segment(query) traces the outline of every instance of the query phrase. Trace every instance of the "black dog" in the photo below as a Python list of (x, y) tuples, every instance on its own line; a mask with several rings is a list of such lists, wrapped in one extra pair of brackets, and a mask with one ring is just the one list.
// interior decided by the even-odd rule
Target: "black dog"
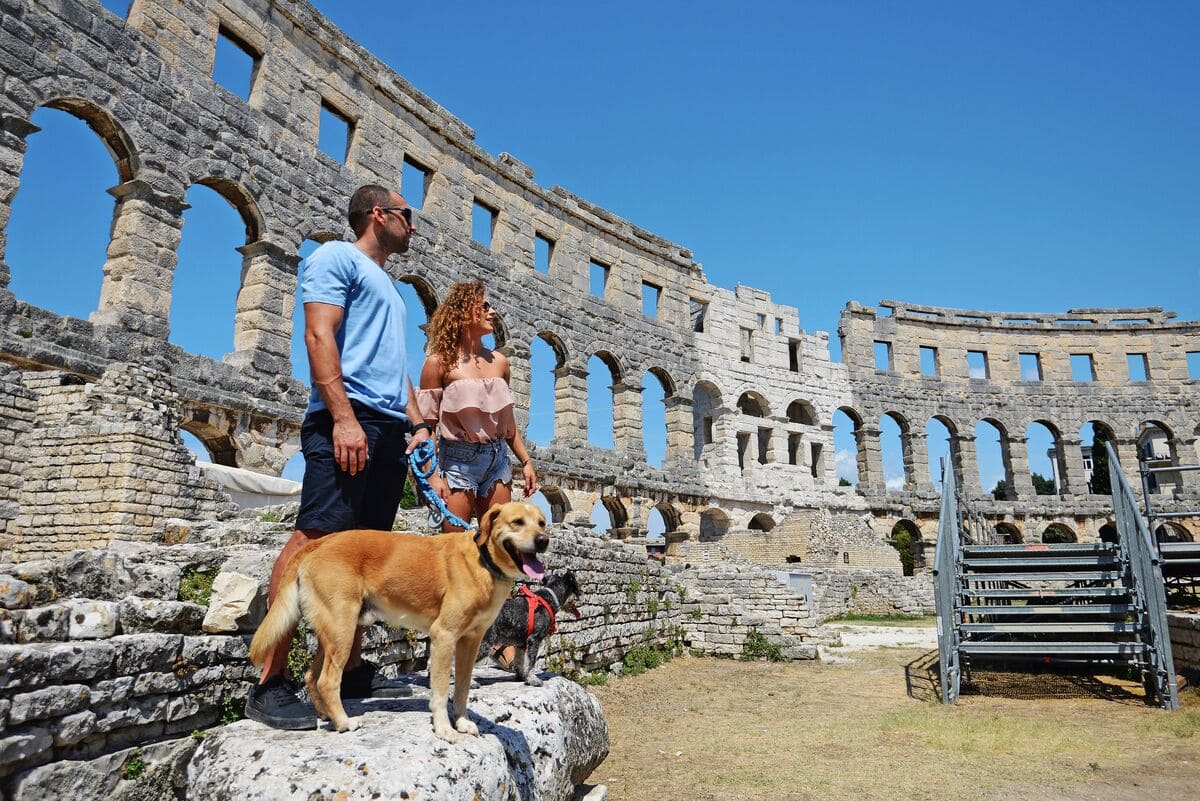
[(533, 671), (542, 640), (556, 629), (556, 616), (559, 611), (568, 611), (579, 617), (576, 601), (580, 592), (574, 573), (568, 571), (561, 574), (546, 575), (541, 586), (531, 590), (525, 585), (521, 585), (521, 594), (507, 600), (492, 625), (485, 634), (480, 646), (477, 659), (483, 659), (499, 646), (515, 645), (519, 650), (512, 666), (518, 678), (531, 686), (541, 686), (542, 682)]

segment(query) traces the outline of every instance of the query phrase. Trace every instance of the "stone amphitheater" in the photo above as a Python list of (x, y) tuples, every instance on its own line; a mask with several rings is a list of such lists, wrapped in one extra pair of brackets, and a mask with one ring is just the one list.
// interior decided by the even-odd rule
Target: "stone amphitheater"
[[(244, 527), (248, 540), (273, 546), (279, 540), (235, 519), (229, 498), (199, 470), (178, 436), (182, 428), (199, 438), (217, 463), (278, 476), (296, 450), (307, 388), (291, 377), (290, 347), (300, 244), (348, 237), (342, 210), (354, 187), (372, 181), (417, 195), (400, 180), (420, 180), (419, 244), (387, 266), (396, 279), (413, 286), (429, 314), (453, 282), (478, 276), (499, 296), (526, 299), (505, 312), (496, 340), (512, 360), (515, 396), (529, 398), (531, 346), (540, 338), (556, 353), (553, 440), (534, 449), (555, 523), (620, 564), (621, 580), (603, 579), (604, 565), (578, 565), (615, 594), (550, 650), (565, 665), (605, 668), (645, 631), (656, 644), (681, 637), (694, 649), (734, 653), (750, 629), (766, 625), (797, 657), (812, 656), (820, 621), (854, 601), (907, 611), (928, 610), (931, 590), (922, 576), (905, 577), (889, 540), (898, 524), (925, 544), (935, 537), (939, 496), (930, 479), (927, 421), (944, 424), (959, 486), (977, 487), (976, 423), (986, 421), (998, 428), (1005, 480), (1001, 493), (967, 490), (969, 506), (1006, 538), (1037, 542), (1049, 526), (1080, 541), (1098, 540), (1112, 520), (1108, 496), (1089, 492), (1090, 458), (1078, 432), (1087, 423), (1110, 438), (1133, 482), (1151, 430), (1165, 465), (1199, 462), (1200, 406), (1200, 325), (1158, 308), (1019, 313), (938, 308), (885, 299), (873, 308), (849, 301), (839, 323), (841, 362), (831, 360), (828, 333), (803, 331), (796, 308), (775, 302), (765, 289), (711, 285), (692, 253), (563, 189), (536, 184), (533, 170), (505, 152), (493, 157), (475, 144), (473, 130), (353, 41), (302, 0), (134, 0), (125, 20), (88, 0), (0, 0), (0, 201), (0, 561), (24, 589), (5, 591), (12, 608), (6, 640), (71, 643), (70, 610), (32, 615), (67, 598), (112, 605), (95, 614), (128, 620), (98, 637), (183, 637), (174, 659), (194, 646), (205, 611), (180, 607), (150, 618), (126, 597), (174, 597), (169, 577), (224, 564), (210, 549), (238, 544), (211, 526)], [(56, 108), (84, 120), (112, 155), (119, 176), (99, 304), (86, 320), (60, 316), (13, 295), (4, 258), (7, 228), (35, 110)], [(215, 703), (244, 679), (244, 620), (227, 628), (229, 648), (199, 662), (221, 668), (203, 693), (188, 685), (159, 692), (193, 701), (102, 727), (70, 699), (11, 718), (12, 689), (0, 704), (9, 728), (0, 744), (0, 774), (70, 758), (109, 753), (142, 739), (156, 739), (216, 720)], [(168, 342), (173, 277), (187, 189), (197, 183), (215, 190), (240, 213), (246, 232), (232, 352), (218, 361)], [(588, 363), (597, 356), (611, 373), (613, 449), (588, 444)], [(662, 383), (667, 452), (660, 468), (646, 462), (641, 389), (647, 373)], [(251, 55), (254, 65), (248, 101), (224, 89), (211, 76), (219, 36)], [(1054, 440), (1054, 493), (1037, 495), (1030, 478), (1027, 430), (1037, 422)], [(1200, 508), (1200, 473), (1180, 472), (1156, 486), (1156, 504), (1166, 512)], [(853, 421), (858, 485), (840, 486), (835, 462), (834, 415), (841, 410)], [(884, 482), (880, 423), (886, 416), (900, 428), (904, 486)], [(96, 687), (103, 670), (8, 678), (4, 687)], [(322, 109), (347, 122), (349, 147), (340, 161), (317, 148)], [(666, 521), (666, 565), (645, 558), (645, 535), (654, 509)], [(799, 597), (764, 575), (801, 565), (815, 584)], [(588, 517), (598, 501), (613, 520), (609, 538), (591, 534)], [(406, 667), (417, 654), (394, 637), (375, 646)], [(473, 215), (487, 214), (492, 234), (486, 247), (472, 238)], [(1173, 520), (1172, 537), (1200, 536), (1200, 518)], [(81, 570), (109, 577), (104, 587), (79, 580)], [(69, 717), (83, 733), (72, 739), (59, 724)], [(1090, 365), (1090, 381), (1071, 370), (1078, 358)], [(602, 297), (591, 290), (595, 271), (604, 276)], [(547, 270), (534, 267), (538, 249), (549, 254)], [(1139, 359), (1145, 374), (1130, 378), (1130, 361)], [(595, 559), (579, 544), (568, 558)], [(262, 578), (262, 564), (240, 571)]]

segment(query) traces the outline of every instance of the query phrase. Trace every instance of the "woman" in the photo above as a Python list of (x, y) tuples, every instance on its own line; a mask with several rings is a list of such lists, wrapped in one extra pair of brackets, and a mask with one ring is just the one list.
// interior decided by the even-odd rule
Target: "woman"
[[(508, 358), (483, 345), (483, 336), (493, 333), (494, 309), (486, 299), (482, 282), (454, 284), (445, 300), (433, 314), (427, 329), (427, 355), (416, 394), (419, 409), (425, 420), (436, 421), (440, 473), (430, 477), (431, 485), (455, 515), (469, 521), (473, 514), (480, 517), (489, 507), (511, 500), (512, 469), (508, 454), (509, 447), (521, 465), (527, 498), (537, 490), (537, 477), (516, 425)], [(462, 530), (445, 520), (442, 531)]]

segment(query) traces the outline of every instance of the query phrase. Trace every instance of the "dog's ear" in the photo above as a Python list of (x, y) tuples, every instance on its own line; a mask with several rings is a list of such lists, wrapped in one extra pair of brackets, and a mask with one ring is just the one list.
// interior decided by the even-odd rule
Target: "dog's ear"
[(479, 522), (479, 526), (473, 538), (476, 545), (480, 546), (490, 538), (492, 528), (496, 519), (501, 514), (501, 505), (497, 505), (488, 509), (481, 517)]

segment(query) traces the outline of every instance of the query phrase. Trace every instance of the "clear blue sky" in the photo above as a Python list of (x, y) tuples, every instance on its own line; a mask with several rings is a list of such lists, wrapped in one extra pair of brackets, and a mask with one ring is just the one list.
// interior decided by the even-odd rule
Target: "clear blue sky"
[[(1041, 311), (1086, 306), (1166, 305), (1185, 319), (1200, 319), (1200, 215), (1200, 5), (1193, 3), (739, 3), (482, 4), (373, 4), (318, 2), (315, 6), (356, 40), (469, 125), (487, 152), (509, 151), (535, 169), (542, 185), (558, 184), (693, 250), (711, 282), (728, 288), (739, 282), (770, 290), (777, 301), (799, 307), (802, 328), (834, 332), (841, 307), (849, 298), (872, 304), (883, 297), (973, 308)], [(26, 173), (44, 169), (44, 185), (68, 187), (74, 236), (62, 241), (62, 210), (38, 233), (62, 196), (23, 187), (15, 202), (8, 259), (18, 295), (63, 312), (84, 316), (94, 307), (112, 203), (100, 190), (116, 182), (110, 161), (85, 169), (74, 160), (95, 157), (95, 140), (76, 146), (53, 144), (51, 125), (31, 139)], [(186, 264), (231, 259), (236, 276), (240, 231), (232, 211), (192, 190), (178, 280), (192, 300), (211, 290), (217, 313), (173, 321), (174, 339), (217, 357), (231, 349), (232, 301), (227, 287), (204, 276), (187, 284)], [(78, 276), (51, 287), (30, 266), (44, 263)], [(65, 142), (87, 139), (68, 130)]]

